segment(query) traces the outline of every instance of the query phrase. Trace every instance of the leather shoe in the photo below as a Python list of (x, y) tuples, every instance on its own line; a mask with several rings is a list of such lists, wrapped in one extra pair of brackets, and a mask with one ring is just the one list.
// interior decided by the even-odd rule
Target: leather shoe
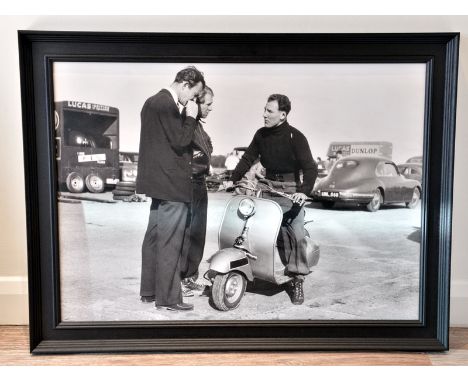
[(150, 303), (155, 302), (155, 296), (141, 296), (141, 302), (146, 303)]
[(193, 310), (194, 306), (192, 304), (182, 303), (178, 303), (180, 304), (166, 305), (156, 305), (156, 309), (161, 310), (161, 309), (165, 309), (171, 311), (189, 311)]

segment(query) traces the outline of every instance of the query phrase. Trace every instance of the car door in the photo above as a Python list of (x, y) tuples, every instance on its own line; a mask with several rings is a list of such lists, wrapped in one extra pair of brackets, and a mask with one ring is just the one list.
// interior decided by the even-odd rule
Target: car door
[(397, 202), (402, 200), (402, 196), (401, 183), (400, 175), (395, 165), (391, 162), (380, 162), (377, 167), (376, 174), (380, 181), (384, 184), (385, 202)]
[(414, 184), (413, 180), (417, 180), (420, 181), (420, 174), (418, 180), (418, 173), (417, 175), (418, 168), (413, 167), (409, 166), (405, 169), (408, 175), (405, 176), (401, 175), (400, 188), (400, 201), (405, 202), (411, 201), (413, 194), (414, 188)]

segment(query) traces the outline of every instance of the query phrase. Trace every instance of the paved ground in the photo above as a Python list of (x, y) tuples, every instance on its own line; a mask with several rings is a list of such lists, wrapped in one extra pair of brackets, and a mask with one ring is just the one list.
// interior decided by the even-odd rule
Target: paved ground
[[(62, 299), (62, 320), (67, 321), (161, 320), (262, 320), (266, 319), (355, 320), (401, 320), (418, 318), (420, 251), (419, 239), (420, 209), (410, 210), (400, 206), (386, 207), (374, 214), (354, 207), (340, 207), (327, 211), (314, 202), (306, 206), (306, 220), (314, 220), (307, 227), (321, 249), (321, 259), (314, 272), (308, 276), (304, 285), (306, 302), (300, 306), (293, 306), (283, 288), (262, 282), (250, 285), (239, 307), (231, 312), (220, 312), (210, 306), (208, 297), (198, 296), (185, 299), (196, 306), (193, 312), (181, 313), (157, 311), (152, 304), (144, 304), (139, 301), (140, 249), (146, 227), (150, 203), (132, 203), (118, 202), (114, 204), (84, 201), (78, 203), (59, 203), (60, 260)], [(206, 261), (217, 249), (217, 232), (229, 194), (221, 193), (209, 193), (209, 216), (205, 254), (201, 267), (202, 275), (208, 266)], [(111, 193), (99, 194), (99, 198), (110, 199)]]

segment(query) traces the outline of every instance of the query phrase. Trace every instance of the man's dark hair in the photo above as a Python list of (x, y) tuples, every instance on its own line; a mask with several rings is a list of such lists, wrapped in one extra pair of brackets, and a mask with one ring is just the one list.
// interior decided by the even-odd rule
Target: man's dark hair
[(342, 154), (342, 150), (338, 150), (337, 152), (336, 150), (336, 154)]
[(206, 94), (211, 94), (209, 95), (214, 96), (214, 92), (213, 91), (209, 86), (205, 85), (204, 89), (202, 90), (200, 94), (197, 98), (197, 103), (202, 104), (205, 102), (205, 98)]
[(273, 94), (268, 97), (268, 98), (267, 102), (276, 101), (277, 101), (279, 111), (283, 111), (288, 115), (291, 109), (291, 103), (289, 99), (286, 95), (278, 94)]
[(174, 82), (181, 83), (185, 81), (187, 81), (189, 85), (190, 88), (194, 87), (197, 83), (201, 82), (203, 89), (205, 86), (205, 82), (203, 73), (198, 70), (195, 66), (188, 66), (177, 73)]

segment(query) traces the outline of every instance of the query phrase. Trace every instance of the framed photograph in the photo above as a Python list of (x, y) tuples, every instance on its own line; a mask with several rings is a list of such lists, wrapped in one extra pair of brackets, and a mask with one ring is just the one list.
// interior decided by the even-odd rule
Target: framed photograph
[(451, 219), (459, 33), (387, 34), (188, 34), (19, 31), (27, 215), (30, 316), (30, 349), (33, 354), (102, 352), (273, 350), (378, 350), (439, 351), (448, 349)]

